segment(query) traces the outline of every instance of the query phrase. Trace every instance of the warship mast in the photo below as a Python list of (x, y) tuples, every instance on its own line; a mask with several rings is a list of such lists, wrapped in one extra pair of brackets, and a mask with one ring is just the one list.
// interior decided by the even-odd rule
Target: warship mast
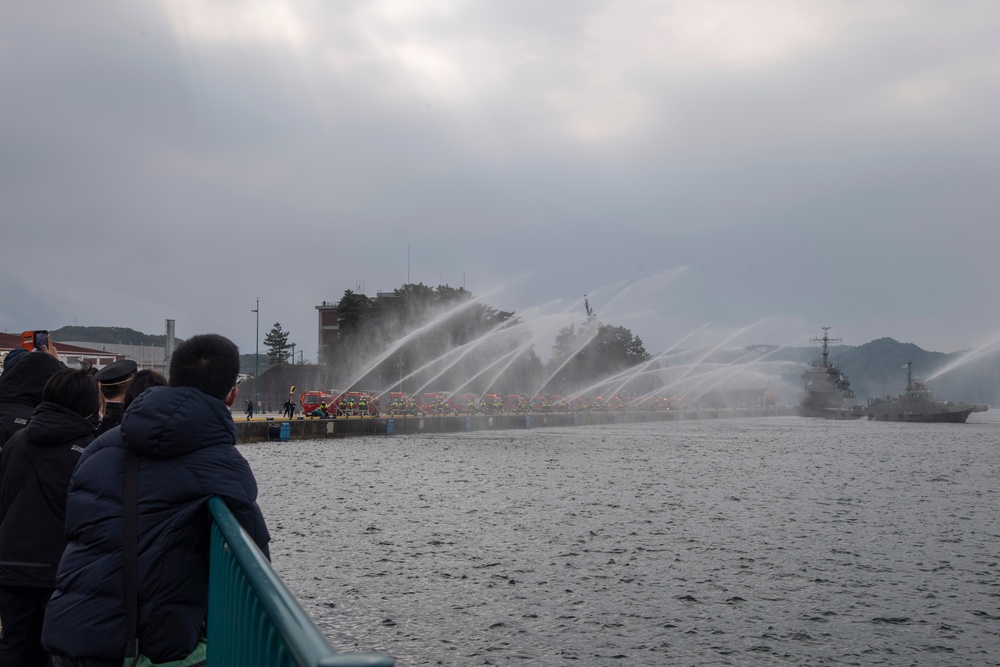
[(826, 326), (828, 327), (822, 327), (824, 333), (822, 338), (814, 338), (810, 339), (810, 342), (822, 342), (822, 368), (828, 368), (829, 342), (842, 342), (842, 339), (838, 338), (829, 339), (828, 330), (832, 327)]

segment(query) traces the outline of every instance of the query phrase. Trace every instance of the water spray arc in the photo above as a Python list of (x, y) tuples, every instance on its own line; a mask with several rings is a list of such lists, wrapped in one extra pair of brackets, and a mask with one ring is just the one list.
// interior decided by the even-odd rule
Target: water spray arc
[[(445, 363), (444, 367), (422, 385), (415, 389), (413, 393), (418, 394), (434, 381), (442, 376), (460, 363), (481, 346), (500, 336), (505, 335), (523, 325), (513, 325), (507, 320), (496, 325), (492, 330), (481, 336), (448, 351), (436, 358), (432, 359), (413, 371), (404, 378), (411, 379), (418, 377), (438, 364)], [(388, 390), (384, 390), (378, 395), (382, 396)]]
[[(769, 359), (781, 348), (756, 348), (737, 354), (727, 346), (773, 317), (727, 332), (722, 341), (681, 352), (680, 348), (709, 327), (707, 323), (690, 331), (652, 358), (627, 328), (603, 323), (592, 306), (595, 289), (573, 302), (573, 310), (551, 315), (547, 306), (516, 315), (487, 307), (485, 301), (490, 295), (476, 297), (440, 287), (435, 290), (422, 286), (418, 289), (396, 292), (406, 300), (361, 304), (374, 314), (369, 324), (351, 325), (355, 336), (339, 347), (340, 379), (334, 380), (343, 390), (368, 394), (378, 406), (391, 391), (394, 410), (402, 403), (439, 414), (442, 409), (458, 412), (458, 404), (489, 395), (490, 406), (502, 405), (500, 411), (593, 407), (599, 410), (668, 410), (670, 397), (695, 403), (711, 392), (708, 403), (763, 400), (764, 388), (779, 380), (784, 388), (790, 385), (788, 368)], [(661, 273), (615, 291), (601, 308), (602, 316), (610, 307), (628, 307), (628, 317), (645, 316), (649, 311), (634, 307), (638, 290), (667, 284), (682, 271)], [(534, 351), (542, 343), (552, 351), (549, 360), (540, 359)]]
[(970, 350), (957, 359), (936, 370), (928, 376), (925, 381), (929, 382), (967, 364), (1000, 351), (1000, 337), (996, 337), (988, 342), (978, 346)]
[(446, 311), (426, 323), (394, 341), (372, 361), (367, 366), (362, 372), (345, 385), (349, 388), (354, 387), (358, 382), (370, 373), (383, 362), (398, 352), (409, 342), (423, 334), (432, 330), (441, 323), (475, 305), (485, 303), (485, 299), (492, 295), (491, 292), (479, 297), (473, 297)]

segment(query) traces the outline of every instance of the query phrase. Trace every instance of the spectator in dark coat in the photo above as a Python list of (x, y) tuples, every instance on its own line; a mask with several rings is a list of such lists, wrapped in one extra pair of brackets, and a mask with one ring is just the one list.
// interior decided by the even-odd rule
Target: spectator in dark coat
[(65, 529), (66, 494), (72, 472), (84, 449), (95, 437), (95, 421), (90, 419), (100, 411), (101, 400), (97, 383), (87, 370), (61, 370), (53, 375), (44, 388), (43, 399), (26, 426), (14, 433), (0, 452), (0, 620), (3, 630), (0, 640), (0, 665), (17, 665), (23, 667), (44, 667), (49, 657), (40, 643), (45, 606), (54, 589), (57, 566), (66, 544)]
[(134, 455), (140, 458), (138, 481), (138, 639), (140, 652), (156, 663), (179, 659), (191, 652), (203, 630), (207, 609), (210, 517), (207, 508), (208, 498), (219, 495), (266, 555), (269, 535), (256, 501), (257, 487), (248, 463), (236, 449), (236, 429), (230, 409), (237, 397), (238, 348), (225, 337), (210, 334), (192, 337), (177, 347), (170, 361), (170, 386), (149, 388), (133, 401), (124, 413), (121, 426), (98, 437), (81, 457), (71, 482), (67, 502), (67, 529), (69, 541), (59, 566), (55, 591), (47, 607), (43, 630), (43, 645), (50, 651), (54, 665), (122, 664), (127, 644), (123, 576), (122, 517), (126, 458)]
[(134, 377), (130, 380), (126, 388), (123, 400), (123, 409), (127, 409), (132, 402), (147, 389), (154, 386), (167, 386), (169, 381), (161, 374), (153, 370), (145, 369), (137, 372)]
[(66, 368), (59, 360), (55, 345), (51, 342), (42, 350), (36, 350), (29, 353), (23, 353), (0, 374), (0, 448), (12, 434), (26, 425), (29, 418), (42, 399), (43, 390), (48, 380), (57, 372)]

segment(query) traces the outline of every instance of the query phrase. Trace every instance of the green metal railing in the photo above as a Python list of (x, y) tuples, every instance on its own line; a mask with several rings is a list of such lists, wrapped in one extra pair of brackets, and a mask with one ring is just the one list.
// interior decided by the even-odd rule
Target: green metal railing
[(338, 652), (334, 650), (271, 567), (269, 563), (220, 498), (214, 497), (208, 502), (213, 521), (211, 540), (208, 618), (207, 625), (208, 667), (392, 667), (395, 663), (391, 657), (376, 653)]

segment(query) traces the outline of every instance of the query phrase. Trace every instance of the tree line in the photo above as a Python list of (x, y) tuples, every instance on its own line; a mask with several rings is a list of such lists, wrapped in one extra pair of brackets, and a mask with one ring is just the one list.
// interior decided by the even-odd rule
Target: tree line
[[(339, 330), (335, 341), (320, 351), (320, 363), (328, 369), (337, 388), (371, 388), (415, 391), (449, 391), (459, 393), (575, 393), (596, 382), (650, 360), (640, 338), (627, 329), (601, 322), (588, 307), (579, 324), (573, 323), (560, 328), (546, 363), (536, 353), (532, 326), (512, 311), (496, 310), (465, 289), (441, 285), (433, 288), (419, 283), (405, 284), (390, 293), (372, 297), (347, 289), (335, 307)], [(264, 339), (271, 366), (289, 363), (288, 335), (277, 322)], [(646, 378), (629, 391), (649, 391), (654, 381)]]

